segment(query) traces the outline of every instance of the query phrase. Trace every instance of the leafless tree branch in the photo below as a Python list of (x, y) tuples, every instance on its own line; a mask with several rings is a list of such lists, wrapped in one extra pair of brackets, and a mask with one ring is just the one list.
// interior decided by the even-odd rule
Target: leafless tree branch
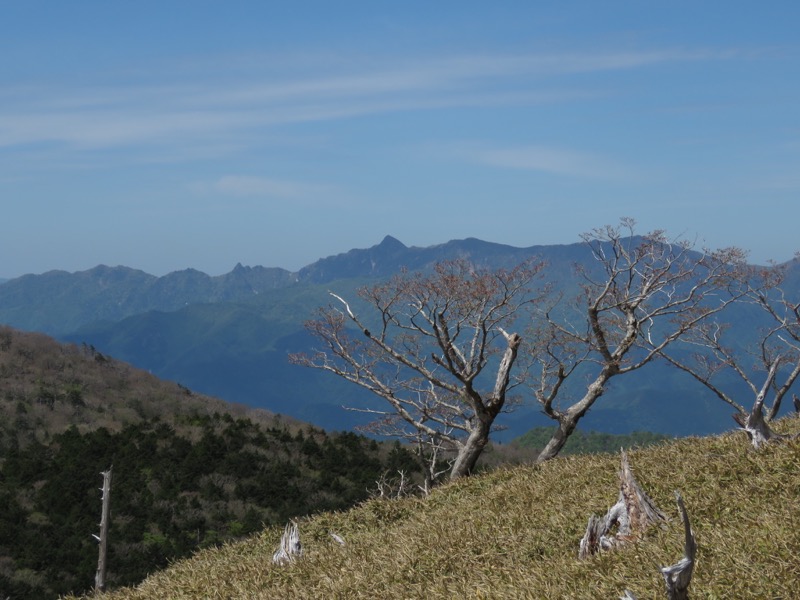
[(413, 441), (425, 456), (426, 486), (438, 480), (443, 459), (449, 466), (449, 477), (469, 475), (487, 442), (497, 415), (510, 403), (509, 392), (521, 383), (512, 374), (522, 340), (519, 334), (507, 331), (522, 315), (522, 310), (540, 299), (544, 291), (533, 291), (528, 288), (543, 267), (542, 263), (528, 262), (510, 270), (481, 270), (463, 259), (436, 264), (432, 273), (402, 273), (387, 282), (361, 289), (358, 296), (371, 310), (363, 314), (340, 295), (330, 292), (335, 303), (321, 310), (319, 318), (306, 325), (324, 346), (315, 353), (291, 355), (293, 363), (328, 371), (367, 390), (383, 400), (385, 408), (357, 409), (380, 417), (375, 425), (383, 431)]
[[(545, 414), (556, 421), (557, 429), (536, 460), (542, 462), (557, 455), (584, 415), (603, 394), (612, 378), (643, 368), (657, 358), (670, 346), (685, 337), (736, 300), (738, 276), (744, 264), (745, 253), (734, 248), (717, 251), (695, 251), (692, 244), (678, 239), (669, 239), (663, 231), (655, 231), (643, 236), (635, 236), (635, 222), (631, 219), (622, 219), (619, 226), (607, 226), (583, 235), (596, 264), (577, 268), (582, 282), (581, 292), (576, 301), (565, 306), (560, 302), (539, 313), (539, 321), (531, 336), (530, 354), (539, 366), (539, 378), (532, 384), (533, 392)], [(564, 399), (567, 381), (578, 375), (589, 378), (581, 396)]]

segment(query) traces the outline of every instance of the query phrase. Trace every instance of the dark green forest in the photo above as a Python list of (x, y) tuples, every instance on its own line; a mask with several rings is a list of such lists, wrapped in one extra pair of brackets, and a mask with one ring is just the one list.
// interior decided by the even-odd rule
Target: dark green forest
[(60, 344), (47, 336), (0, 326), (0, 598), (43, 600), (70, 592), (83, 592), (93, 588), (98, 555), (96, 540), (101, 513), (101, 472), (113, 467), (107, 584), (108, 588), (135, 583), (178, 557), (261, 530), (264, 525), (282, 524), (291, 518), (321, 511), (345, 509), (365, 499), (385, 471), (415, 471), (414, 458), (400, 446), (377, 442), (352, 433), (331, 434), (288, 418), (198, 394), (179, 383), (164, 381), (101, 353), (89, 345)]
[(188, 419), (181, 425), (181, 434), (171, 425), (156, 419), (130, 425), (115, 433), (102, 428), (81, 434), (74, 426), (46, 443), (15, 444), (4, 453), (0, 475), (0, 586), (1, 597), (44, 599), (71, 592), (87, 591), (93, 586), (98, 550), (92, 534), (97, 532), (101, 507), (101, 471), (113, 466), (107, 583), (109, 588), (137, 583), (149, 573), (197, 550), (259, 531), (266, 525), (281, 524), (296, 516), (347, 508), (365, 499), (383, 471), (415, 470), (414, 458), (398, 445), (388, 447), (353, 433), (330, 435), (310, 427), (293, 433), (285, 428), (264, 426), (222, 413)]
[[(665, 435), (644, 431), (636, 431), (629, 434), (615, 434), (593, 431), (576, 430), (572, 434), (561, 452), (562, 455), (579, 454), (613, 453), (617, 452), (622, 448), (642, 448), (673, 438)], [(545, 445), (552, 435), (552, 428), (542, 427), (537, 427), (520, 436), (513, 441), (512, 445), (524, 448), (540, 449)]]

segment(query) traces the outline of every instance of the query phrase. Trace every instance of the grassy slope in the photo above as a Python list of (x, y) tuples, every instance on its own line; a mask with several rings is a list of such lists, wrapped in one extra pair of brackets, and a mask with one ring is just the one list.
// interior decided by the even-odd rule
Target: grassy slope
[[(576, 557), (578, 543), (591, 513), (604, 513), (616, 499), (618, 455), (563, 457), (538, 467), (525, 466), (499, 470), (442, 487), (426, 499), (372, 500), (348, 512), (320, 515), (300, 522), (305, 554), (299, 562), (279, 569), (270, 564), (281, 532), (273, 528), (245, 541), (202, 552), (153, 575), (138, 587), (109, 593), (106, 600), (234, 598), (618, 598), (627, 587), (641, 598), (663, 598), (663, 581), (656, 567), (676, 563), (683, 553), (683, 533), (674, 499), (674, 489), (683, 492), (700, 550), (690, 592), (697, 598), (795, 598), (800, 571), (800, 440), (775, 444), (756, 452), (750, 448), (742, 432), (717, 437), (684, 439), (630, 452), (631, 465), (639, 481), (672, 520), (663, 528), (654, 528), (640, 543), (581, 562)], [(787, 417), (775, 426), (785, 432), (800, 432), (800, 419)], [(328, 530), (336, 531), (348, 541), (343, 549), (329, 539)]]

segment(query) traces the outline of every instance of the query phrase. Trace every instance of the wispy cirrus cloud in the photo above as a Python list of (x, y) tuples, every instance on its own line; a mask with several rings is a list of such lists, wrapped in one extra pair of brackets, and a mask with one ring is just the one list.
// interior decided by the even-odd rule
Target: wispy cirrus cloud
[(333, 202), (340, 202), (341, 190), (336, 185), (305, 182), (255, 175), (228, 174), (211, 180), (201, 181), (196, 181), (189, 185), (190, 190), (196, 194), (215, 197), (220, 197), (286, 202), (310, 206), (324, 204), (329, 205)]
[(297, 199), (330, 192), (333, 187), (326, 185), (314, 184), (255, 176), (226, 175), (213, 182), (212, 186), (214, 191), (237, 196), (265, 196), (289, 199)]
[(564, 176), (594, 179), (617, 180), (630, 179), (637, 176), (636, 171), (618, 161), (603, 155), (575, 151), (559, 147), (544, 145), (493, 146), (481, 143), (469, 142), (446, 144), (435, 151), (441, 156), (485, 166), (507, 169), (534, 171)]
[(591, 96), (593, 91), (582, 87), (579, 77), (582, 73), (643, 68), (664, 63), (717, 60), (730, 57), (725, 53), (662, 50), (656, 51), (612, 53), (501, 55), (470, 55), (409, 61), (386, 60), (352, 66), (321, 67), (316, 75), (294, 76), (286, 67), (280, 73), (238, 72), (233, 77), (218, 73), (184, 77), (180, 72), (158, 75), (170, 79), (169, 83), (147, 81), (69, 86), (28, 85), (0, 93), (0, 148), (38, 144), (59, 144), (82, 150), (149, 145), (202, 143), (222, 133), (244, 135), (256, 130), (281, 125), (315, 121), (330, 121), (373, 114), (458, 107), (546, 103)]

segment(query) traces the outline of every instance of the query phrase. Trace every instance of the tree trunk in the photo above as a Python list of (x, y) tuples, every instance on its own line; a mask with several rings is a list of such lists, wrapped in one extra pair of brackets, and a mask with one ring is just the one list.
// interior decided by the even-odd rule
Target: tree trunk
[(764, 417), (763, 410), (764, 401), (777, 372), (780, 361), (779, 358), (772, 363), (766, 379), (761, 389), (757, 395), (756, 399), (749, 415), (738, 413), (734, 414), (733, 418), (748, 435), (754, 448), (758, 449), (763, 444), (773, 439), (782, 437), (771, 430)]
[(757, 449), (762, 445), (774, 439), (783, 437), (771, 430), (765, 421), (759, 406), (758, 410), (754, 409), (750, 414), (746, 416), (739, 413), (734, 413), (733, 418), (737, 423), (747, 434), (754, 448)]
[(577, 424), (575, 420), (568, 420), (560, 420), (555, 431), (546, 445), (540, 452), (536, 459), (535, 463), (541, 463), (556, 457), (560, 452), (568, 440), (569, 437), (574, 430)]
[(624, 504), (628, 521), (628, 531), (620, 531), (620, 534), (640, 536), (650, 525), (666, 520), (666, 517), (649, 496), (640, 486), (631, 471), (626, 453), (623, 450), (621, 460), (620, 483), (620, 497)]
[(475, 409), (474, 424), (466, 440), (459, 450), (449, 475), (451, 480), (470, 475), (473, 471), (481, 454), (488, 443), (492, 424), (497, 416), (503, 408), (510, 379), (510, 371), (517, 357), (518, 351), (522, 338), (516, 333), (510, 334), (500, 329), (507, 342), (507, 347), (498, 369), (493, 393), (485, 405), (477, 394), (472, 401)]
[(488, 443), (492, 420), (486, 417), (476, 416), (476, 424), (459, 450), (449, 475), (451, 480), (470, 475), (473, 471), (480, 456)]
[(103, 475), (102, 500), (102, 507), (99, 536), (94, 536), (99, 542), (99, 548), (98, 565), (95, 578), (95, 592), (104, 592), (106, 585), (105, 579), (106, 575), (106, 564), (110, 507), (110, 498), (112, 471), (110, 467), (109, 470), (101, 473)]
[(603, 393), (606, 382), (618, 372), (615, 365), (606, 365), (593, 383), (588, 386), (587, 391), (583, 398), (570, 407), (567, 411), (561, 413), (544, 411), (550, 416), (558, 419), (558, 425), (556, 431), (537, 457), (535, 463), (541, 463), (556, 457), (560, 452), (577, 426), (579, 421)]

